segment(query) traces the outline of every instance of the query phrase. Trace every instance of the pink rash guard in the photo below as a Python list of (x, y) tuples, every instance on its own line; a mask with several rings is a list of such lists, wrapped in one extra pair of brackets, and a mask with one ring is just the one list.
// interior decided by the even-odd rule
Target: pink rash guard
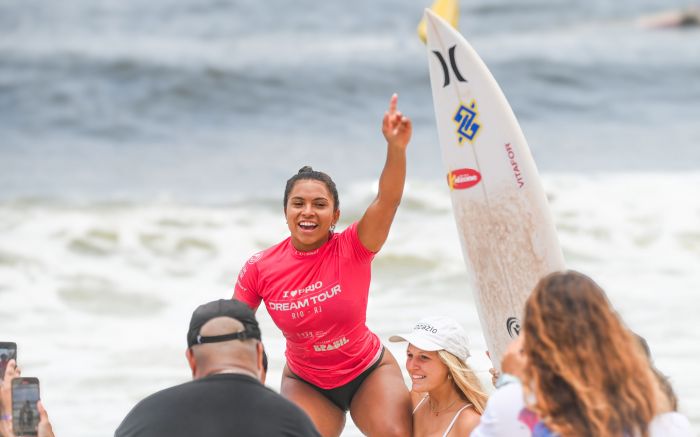
[(324, 389), (336, 388), (353, 380), (373, 363), (381, 348), (381, 341), (366, 326), (366, 311), (371, 271), (371, 262), (375, 254), (364, 247), (360, 242), (356, 222), (341, 233), (334, 233), (324, 245), (312, 252), (299, 252), (292, 246), (291, 237), (251, 257), (241, 270), (235, 287), (234, 298), (245, 302), (255, 310), (263, 300), (271, 317), (286, 338), (286, 360), (291, 371), (306, 381)]

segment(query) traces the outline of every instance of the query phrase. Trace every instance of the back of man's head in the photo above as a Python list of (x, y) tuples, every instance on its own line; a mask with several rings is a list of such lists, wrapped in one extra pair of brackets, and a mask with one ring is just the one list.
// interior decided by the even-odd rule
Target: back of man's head
[(222, 299), (201, 305), (193, 312), (187, 336), (188, 347), (187, 357), (195, 379), (218, 373), (247, 373), (259, 379), (262, 368), (262, 350), (260, 329), (254, 314), (246, 304), (239, 301)]

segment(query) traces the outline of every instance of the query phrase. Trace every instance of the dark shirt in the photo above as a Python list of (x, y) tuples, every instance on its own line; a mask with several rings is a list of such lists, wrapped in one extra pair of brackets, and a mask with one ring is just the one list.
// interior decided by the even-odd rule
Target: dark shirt
[(257, 437), (284, 436), (293, 437), (320, 436), (308, 416), (298, 407), (252, 377), (241, 374), (216, 374), (166, 389), (151, 395), (141, 401), (129, 412), (115, 432), (115, 437), (190, 437), (197, 436), (220, 437)]

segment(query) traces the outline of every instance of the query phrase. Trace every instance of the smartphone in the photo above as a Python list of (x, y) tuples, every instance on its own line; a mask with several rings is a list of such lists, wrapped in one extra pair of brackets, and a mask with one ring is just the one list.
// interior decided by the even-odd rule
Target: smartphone
[(4, 376), (7, 364), (8, 364), (9, 360), (14, 359), (16, 360), (17, 352), (17, 347), (16, 343), (12, 342), (0, 342), (0, 381), (4, 381)]
[(40, 398), (39, 381), (36, 377), (17, 377), (12, 380), (12, 418), (14, 434), (18, 436), (29, 435), (37, 435), (37, 431), (39, 419), (39, 413), (37, 407), (37, 402)]

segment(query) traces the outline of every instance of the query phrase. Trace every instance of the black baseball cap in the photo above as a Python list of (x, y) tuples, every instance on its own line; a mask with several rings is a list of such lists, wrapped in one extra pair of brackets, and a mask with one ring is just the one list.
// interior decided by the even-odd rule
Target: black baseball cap
[[(237, 300), (227, 299), (220, 299), (199, 306), (193, 313), (191, 319), (187, 336), (188, 348), (198, 344), (220, 342), (234, 340), (256, 339), (261, 340), (261, 333), (254, 313), (247, 304)], [(221, 335), (204, 337), (200, 335), (200, 328), (209, 321), (218, 317), (228, 317), (237, 320), (243, 324), (244, 330), (239, 332)]]

